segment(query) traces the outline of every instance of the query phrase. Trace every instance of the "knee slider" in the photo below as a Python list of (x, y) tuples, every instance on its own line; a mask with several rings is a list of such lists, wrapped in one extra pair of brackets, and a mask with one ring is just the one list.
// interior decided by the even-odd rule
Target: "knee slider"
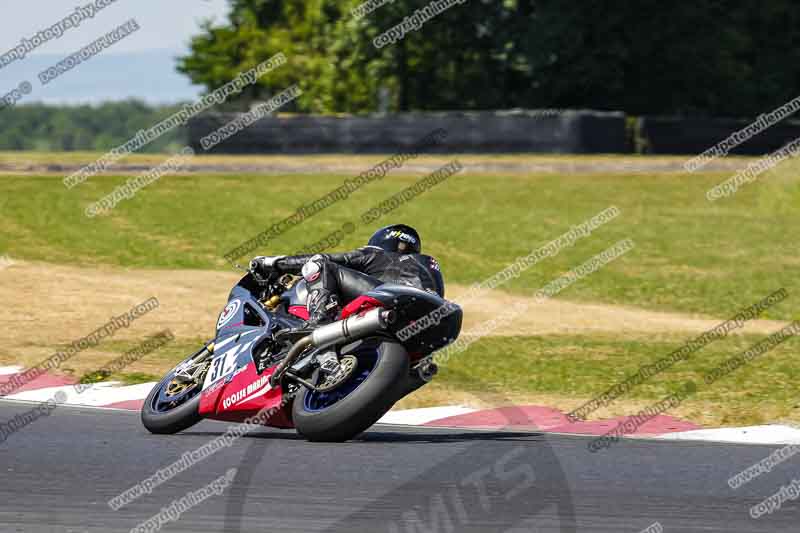
[(324, 260), (323, 256), (318, 254), (309, 259), (303, 266), (301, 273), (308, 284), (318, 279), (321, 273), (322, 267), (322, 263)]

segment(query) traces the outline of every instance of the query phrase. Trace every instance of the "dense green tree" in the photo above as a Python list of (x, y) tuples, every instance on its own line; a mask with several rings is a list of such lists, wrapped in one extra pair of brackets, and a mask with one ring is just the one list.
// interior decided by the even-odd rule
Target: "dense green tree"
[(299, 109), (304, 110), (322, 109), (313, 103), (319, 92), (316, 85), (324, 72), (330, 70), (326, 49), (336, 22), (342, 15), (339, 3), (326, 0), (233, 0), (229, 26), (215, 27), (206, 22), (202, 34), (191, 40), (192, 53), (181, 59), (178, 70), (188, 75), (194, 83), (203, 85), (212, 90), (223, 85), (245, 71), (281, 52), (287, 56), (289, 63), (262, 77), (256, 85), (248, 88), (229, 107), (244, 107), (257, 100), (263, 100), (296, 82), (307, 93), (296, 103), (283, 110)]
[(535, 94), (554, 107), (584, 107), (604, 109), (620, 109), (635, 114), (690, 113), (742, 109), (741, 88), (750, 75), (750, 68), (742, 55), (752, 44), (735, 24), (736, 12), (713, 1), (699, 4), (667, 3), (654, 0), (638, 0), (623, 7), (611, 0), (595, 0), (579, 4), (553, 0), (543, 0), (537, 4), (537, 36), (525, 43), (535, 74)]

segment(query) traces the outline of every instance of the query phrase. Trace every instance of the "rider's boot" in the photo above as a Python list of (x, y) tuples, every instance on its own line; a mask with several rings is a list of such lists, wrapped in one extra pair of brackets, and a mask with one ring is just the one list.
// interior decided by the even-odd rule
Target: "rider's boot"
[(307, 327), (314, 328), (328, 324), (336, 320), (339, 310), (338, 299), (337, 295), (325, 288), (319, 288), (310, 291), (308, 296), (307, 307), (309, 314), (309, 318), (306, 323)]
[[(305, 325), (312, 329), (331, 323), (336, 319), (339, 309), (337, 295), (325, 288), (316, 288), (308, 293), (307, 307), (309, 311), (309, 318)], [(321, 370), (328, 375), (336, 375), (340, 370), (338, 359), (335, 351), (329, 350), (317, 355), (316, 358)]]

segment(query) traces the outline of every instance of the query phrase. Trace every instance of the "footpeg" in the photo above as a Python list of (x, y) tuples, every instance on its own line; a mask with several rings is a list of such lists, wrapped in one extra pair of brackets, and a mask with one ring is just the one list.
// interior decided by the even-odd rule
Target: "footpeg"
[(438, 372), (439, 368), (438, 365), (429, 360), (427, 360), (414, 367), (420, 379), (426, 382), (430, 382)]

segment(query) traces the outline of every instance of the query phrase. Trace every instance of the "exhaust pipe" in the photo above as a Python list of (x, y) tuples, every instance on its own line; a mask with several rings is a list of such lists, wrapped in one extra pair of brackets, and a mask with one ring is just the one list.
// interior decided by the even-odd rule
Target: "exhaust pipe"
[(395, 311), (376, 308), (368, 311), (362, 315), (352, 315), (346, 319), (335, 322), (315, 329), (311, 334), (304, 337), (295, 342), (284, 359), (278, 366), (270, 378), (271, 386), (277, 385), (290, 367), (301, 354), (309, 347), (319, 348), (336, 344), (346, 341), (353, 341), (370, 335), (378, 331), (385, 329), (394, 322), (396, 316)]
[(311, 333), (312, 345), (317, 348), (352, 340), (356, 340), (388, 327), (395, 319), (394, 311), (377, 308), (373, 308), (362, 315), (352, 315), (346, 319), (335, 322), (318, 328)]

